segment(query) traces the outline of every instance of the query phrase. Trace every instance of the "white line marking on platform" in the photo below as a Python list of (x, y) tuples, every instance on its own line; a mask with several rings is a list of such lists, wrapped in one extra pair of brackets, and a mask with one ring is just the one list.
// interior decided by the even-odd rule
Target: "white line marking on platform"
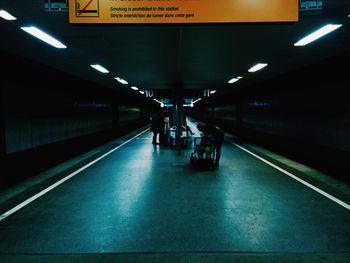
[(72, 173), (63, 178), (52, 185), (43, 190), (31, 197), (14, 207), (1, 215), (0, 216), (0, 221), (4, 220), (6, 218), (24, 207), (32, 202), (50, 191), (58, 186), (71, 178), (94, 164), (110, 154), (123, 146), (139, 136), (148, 130), (149, 130), (149, 128), (143, 131), (116, 147), (104, 154)]
[(322, 195), (343, 207), (349, 210), (350, 210), (350, 205), (339, 199), (331, 195), (326, 192), (307, 182), (303, 180), (289, 172), (283, 169), (263, 158), (243, 147), (242, 146), (235, 143), (228, 139), (225, 140), (227, 141), (244, 151), (255, 157), (265, 163), (285, 174), (290, 177), (306, 186)]

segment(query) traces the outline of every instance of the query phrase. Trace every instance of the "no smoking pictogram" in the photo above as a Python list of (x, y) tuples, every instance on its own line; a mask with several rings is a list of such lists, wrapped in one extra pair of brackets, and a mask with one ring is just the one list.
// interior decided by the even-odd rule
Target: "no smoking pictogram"
[(75, 0), (75, 3), (76, 17), (99, 17), (99, 0)]

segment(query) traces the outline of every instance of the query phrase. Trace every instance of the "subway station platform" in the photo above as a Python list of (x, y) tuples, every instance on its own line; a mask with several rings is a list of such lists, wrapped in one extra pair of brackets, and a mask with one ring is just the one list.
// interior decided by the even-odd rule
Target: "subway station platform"
[[(233, 136), (226, 134), (220, 165), (216, 170), (195, 170), (189, 164), (190, 155), (193, 150), (192, 146), (179, 152), (173, 148), (152, 144), (152, 134), (147, 128), (112, 142), (1, 193), (0, 198), (0, 262), (229, 262), (350, 262), (350, 187), (344, 183), (312, 169), (260, 148), (240, 142)], [(191, 121), (190, 128), (198, 135), (195, 125)]]

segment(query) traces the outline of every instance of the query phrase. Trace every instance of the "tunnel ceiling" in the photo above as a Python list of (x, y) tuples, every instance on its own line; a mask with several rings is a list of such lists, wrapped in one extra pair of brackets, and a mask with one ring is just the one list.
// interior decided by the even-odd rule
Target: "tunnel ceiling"
[[(350, 0), (324, 0), (324, 9), (320, 11), (300, 11), (300, 22), (274, 23), (180, 24), (117, 25), (69, 24), (67, 12), (49, 12), (44, 10), (44, 0), (30, 0), (24, 1), (0, 0), (0, 9), (4, 9), (19, 18), (13, 22), (0, 19), (1, 38), (0, 47), (4, 51), (28, 58), (106, 87), (118, 90), (134, 96), (145, 96), (129, 88), (136, 85), (140, 90), (152, 89), (158, 99), (170, 98), (174, 90), (184, 87), (184, 97), (195, 99), (203, 95), (203, 90), (208, 89), (218, 91), (210, 97), (216, 98), (238, 90), (248, 90), (264, 80), (269, 79), (349, 50), (350, 46), (349, 22)], [(67, 49), (57, 49), (37, 40), (19, 28), (27, 25), (34, 25), (56, 37), (67, 45)], [(292, 45), (307, 34), (328, 23), (343, 24), (341, 28), (319, 40), (304, 47), (296, 47)], [(267, 67), (255, 73), (249, 73), (248, 69), (258, 62), (269, 63)], [(89, 64), (101, 64), (109, 70), (110, 74), (103, 74), (91, 68)], [(128, 81), (130, 85), (121, 85), (113, 77), (120, 77)], [(242, 75), (241, 80), (233, 84), (228, 83), (229, 79)]]

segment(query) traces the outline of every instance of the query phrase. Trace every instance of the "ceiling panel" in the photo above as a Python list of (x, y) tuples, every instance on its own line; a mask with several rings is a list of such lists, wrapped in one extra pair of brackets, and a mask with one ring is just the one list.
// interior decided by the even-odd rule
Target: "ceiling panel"
[[(349, 24), (350, 0), (324, 1), (325, 11), (316, 13), (302, 13), (299, 22), (275, 23), (192, 24), (152, 25), (113, 25), (68, 24), (68, 12), (44, 12), (44, 0), (15, 1), (11, 0), (0, 0), (0, 9), (5, 9), (19, 18), (15, 21), (0, 20), (1, 38), (0, 49), (28, 58), (88, 80), (109, 88), (136, 95), (130, 88), (117, 83), (112, 77), (118, 76), (124, 78), (132, 85), (136, 85), (141, 89), (156, 89), (159, 99), (163, 96), (171, 96), (172, 90), (185, 88), (185, 96), (198, 96), (200, 89), (217, 89), (215, 96), (222, 96), (235, 90), (249, 89), (264, 79), (271, 78), (348, 50), (350, 46)], [(50, 33), (65, 43), (69, 47), (64, 50), (58, 50), (38, 41), (19, 29), (21, 25), (33, 24)], [(335, 32), (314, 43), (304, 47), (293, 47), (294, 43), (306, 34), (327, 23), (340, 23), (344, 25)], [(260, 72), (252, 74), (247, 72), (248, 68), (257, 62), (266, 62), (270, 65)], [(89, 65), (95, 63), (101, 64), (110, 70), (110, 74), (104, 75), (92, 69)], [(230, 78), (239, 75), (245, 77), (234, 85), (226, 83)]]

